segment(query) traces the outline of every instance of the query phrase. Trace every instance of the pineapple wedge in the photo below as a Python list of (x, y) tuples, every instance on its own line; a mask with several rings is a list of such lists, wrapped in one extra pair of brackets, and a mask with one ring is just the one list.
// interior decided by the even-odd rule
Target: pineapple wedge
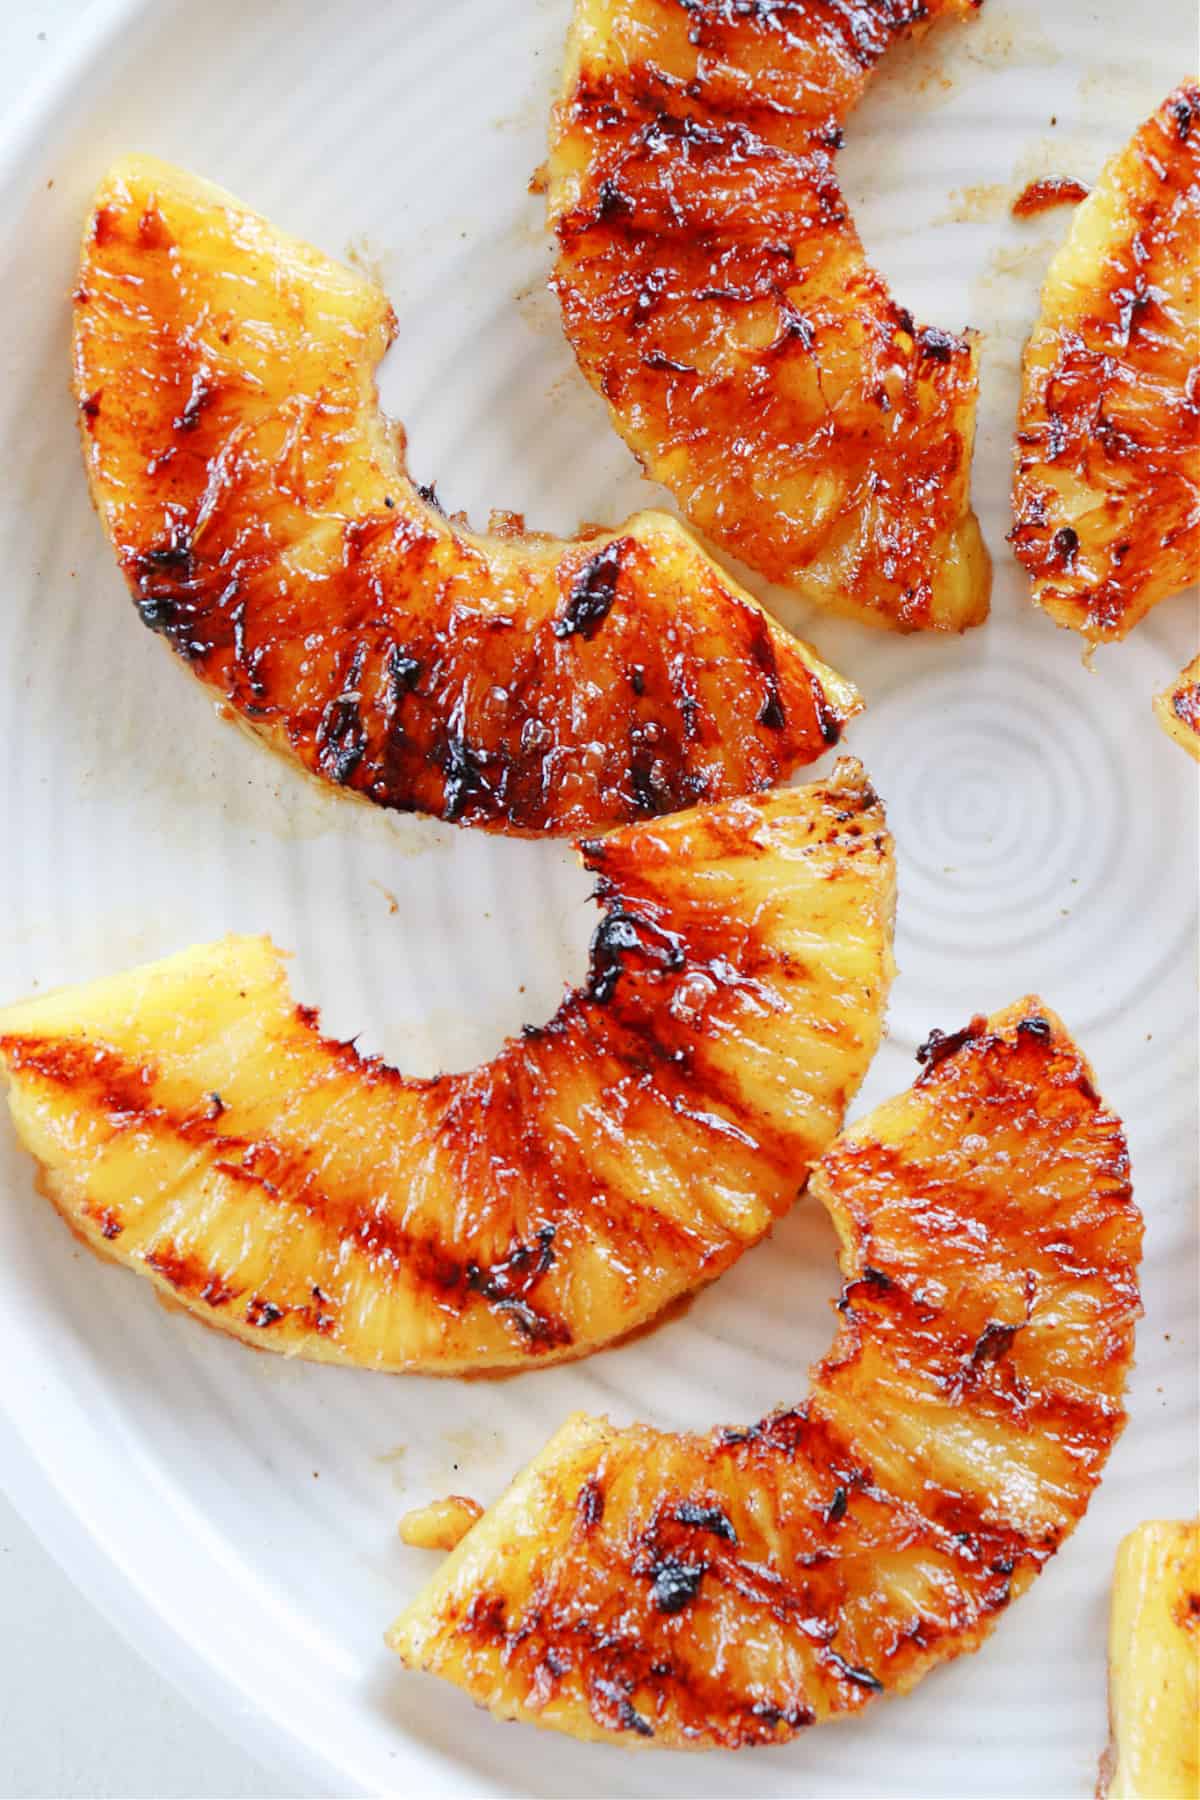
[(581, 846), (605, 912), (592, 940), (590, 978), (541, 1029), (530, 1028), (475, 1071), (416, 1081), (319, 1034), (315, 1013), (290, 1001), (280, 956), (265, 938), (232, 938), (84, 988), (68, 989), (0, 1012), (0, 1061), (19, 1138), (42, 1166), (47, 1194), (85, 1241), (141, 1274), (207, 1322), (261, 1348), (381, 1369), (441, 1372), (518, 1367), (580, 1355), (633, 1329), (685, 1291), (718, 1275), (791, 1204), (834, 1133), (878, 1046), (892, 969), (893, 851), (880, 805), (856, 763), (844, 761), (827, 782), (649, 821)]
[(1200, 654), (1180, 672), (1175, 682), (1155, 698), (1155, 711), (1163, 730), (1194, 758), (1200, 761)]
[(1032, 578), (1034, 598), (1055, 620), (1095, 641), (1122, 639), (1155, 603), (1195, 582), (1200, 571), (1200, 263), (1200, 86), (1184, 82), (1108, 164), (1090, 195), (1075, 211), (1067, 240), (1051, 266), (1042, 295), (1041, 314), (1026, 348), (1016, 456), (1013, 547)]
[(565, 326), (583, 372), (608, 403), (613, 423), (652, 478), (664, 484), (707, 538), (767, 576), (839, 612), (894, 629), (962, 630), (983, 621), (988, 609), (990, 566), (969, 495), (977, 390), (977, 349), (974, 337), (916, 325), (868, 263), (833, 169), (843, 127), (888, 45), (940, 18), (970, 17), (981, 0), (925, 0), (920, 6), (850, 3), (777, 7), (716, 0), (576, 0), (561, 92), (552, 123), (547, 204), (559, 251), (555, 279)]
[(1100, 1791), (1105, 1800), (1200, 1800), (1200, 1521), (1149, 1521), (1128, 1534), (1118, 1549), (1112, 1598), (1109, 1688), (1112, 1740), (1102, 1768)]
[(1034, 998), (926, 1045), (916, 1086), (855, 1125), (828, 1150), (809, 1186), (838, 1226), (844, 1278), (834, 1347), (814, 1371), (808, 1399), (749, 1428), (685, 1436), (576, 1415), (459, 1545), (387, 1637), (404, 1662), (454, 1681), (496, 1714), (616, 1743), (698, 1748), (769, 1743), (912, 1686), (932, 1665), (976, 1647), (1079, 1521), (1123, 1421), (1122, 1394), (1132, 1356), (1141, 1234), (1121, 1125), (1098, 1097), (1088, 1066), (1058, 1020)]
[(75, 301), (74, 364), (83, 449), (94, 500), (143, 619), (266, 740), (324, 779), (384, 806), (517, 833), (585, 831), (771, 785), (825, 751), (860, 704), (856, 692), (770, 619), (671, 516), (651, 511), (567, 542), (514, 530), (485, 537), (446, 517), (407, 476), (400, 435), (379, 414), (373, 372), (397, 329), (390, 306), (376, 285), (277, 230), (223, 192), (162, 163), (134, 157), (117, 164), (100, 186), (88, 222)]

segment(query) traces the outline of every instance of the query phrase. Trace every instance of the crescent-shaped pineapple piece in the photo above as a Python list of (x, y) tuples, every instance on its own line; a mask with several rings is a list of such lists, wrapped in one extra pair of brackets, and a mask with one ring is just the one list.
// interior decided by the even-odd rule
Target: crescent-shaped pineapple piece
[(979, 1646), (1002, 1609), (1024, 1590), (1081, 1517), (1123, 1421), (1122, 1393), (1132, 1354), (1142, 1222), (1131, 1198), (1123, 1128), (1098, 1097), (1087, 1064), (1056, 1018), (1030, 999), (948, 1038), (933, 1034), (915, 1088), (879, 1108), (832, 1145), (809, 1184), (838, 1227), (844, 1280), (834, 1347), (814, 1371), (808, 1399), (749, 1428), (683, 1436), (576, 1415), (467, 1536), (388, 1635), (404, 1662), (455, 1681), (491, 1711), (587, 1737), (668, 1747), (731, 1747), (784, 1740), (801, 1727), (858, 1710), (876, 1694), (906, 1691), (934, 1664)]
[(231, 938), (131, 973), (0, 1011), (0, 1061), (18, 1134), (41, 1165), (48, 1194), (78, 1233), (210, 1323), (258, 1346), (327, 1361), (434, 1372), (526, 1366), (580, 1355), (640, 1324), (680, 1294), (718, 1275), (791, 1204), (834, 1133), (877, 1048), (892, 967), (893, 851), (880, 806), (856, 763), (842, 763), (831, 781), (646, 822), (581, 846), (603, 904), (586, 986), (567, 995), (552, 1021), (507, 1043), (493, 1060), (470, 1072), (416, 1081), (319, 1034), (315, 1014), (291, 1003), (280, 959), (266, 939)]
[(1200, 1793), (1200, 1520), (1147, 1520), (1119, 1543), (1114, 1573), (1109, 1642), (1109, 1705), (1111, 1741), (1101, 1763), (1100, 1800), (1196, 1800)]
[(668, 486), (693, 524), (759, 572), (841, 612), (893, 628), (962, 630), (986, 617), (991, 568), (968, 497), (978, 378), (974, 338), (916, 325), (868, 263), (834, 170), (844, 124), (889, 44), (939, 18), (973, 14), (980, 0), (782, 0), (746, 5), (707, 0), (576, 0), (562, 89), (550, 132), (549, 211), (560, 249), (555, 278), (566, 330), (585, 376), (607, 400), (614, 424), (650, 476)]
[(1163, 729), (1195, 759), (1200, 760), (1200, 654), (1180, 672), (1174, 682), (1154, 699), (1155, 712)]
[(1068, 237), (1048, 271), (1038, 320), (1025, 350), (1016, 457), (1013, 546), (1032, 579), (1034, 599), (1058, 622), (1096, 641), (1122, 639), (1156, 602), (1185, 588), (1200, 576), (1200, 111), (1200, 87), (1184, 82), (1108, 164), (1090, 195), (1074, 212)]
[(773, 784), (825, 751), (860, 704), (854, 690), (779, 626), (667, 514), (642, 512), (620, 528), (565, 541), (537, 535), (479, 535), (444, 517), (408, 479), (399, 436), (379, 414), (374, 372), (397, 328), (385, 296), (372, 282), (280, 232), (221, 191), (159, 162), (123, 160), (100, 185), (87, 225), (75, 307), (74, 368), (83, 446), (93, 497), (143, 619), (257, 731), (318, 775), (381, 805), (519, 833), (586, 831)]

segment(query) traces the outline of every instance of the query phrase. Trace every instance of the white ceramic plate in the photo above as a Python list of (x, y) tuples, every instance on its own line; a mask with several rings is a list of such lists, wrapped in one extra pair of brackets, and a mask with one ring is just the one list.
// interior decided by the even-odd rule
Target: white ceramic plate
[[(1195, 980), (1192, 959), (1197, 854), (1195, 770), (1152, 722), (1149, 697), (1197, 648), (1195, 608), (1176, 600), (1087, 672), (1076, 640), (1031, 611), (1003, 540), (1018, 353), (1064, 212), (1016, 226), (1005, 201), (1031, 173), (1091, 174), (1187, 69), (1194, 32), (1190, 1), (988, 0), (981, 20), (897, 53), (853, 127), (843, 167), (868, 242), (904, 301), (928, 320), (987, 331), (976, 498), (998, 564), (993, 621), (961, 642), (895, 641), (771, 600), (864, 688), (872, 708), (850, 736), (888, 802), (903, 871), (892, 1029), (860, 1104), (907, 1084), (919, 1040), (1036, 987), (1075, 1027), (1128, 1126), (1147, 1227), (1144, 1318), (1126, 1434), (1083, 1527), (980, 1655), (934, 1674), (914, 1696), (767, 1754), (639, 1758), (495, 1725), (449, 1688), (401, 1672), (380, 1634), (430, 1566), (395, 1537), (400, 1510), (453, 1487), (488, 1500), (575, 1406), (684, 1426), (745, 1419), (800, 1392), (806, 1362), (829, 1338), (833, 1234), (805, 1205), (683, 1317), (639, 1342), (571, 1367), (486, 1385), (358, 1375), (258, 1357), (157, 1307), (149, 1288), (81, 1252), (43, 1201), (6, 1125), (0, 1132), (0, 1344), (3, 1474), (32, 1525), (137, 1642), (261, 1755), (334, 1792), (1085, 1796), (1105, 1732), (1103, 1647), (1110, 1557), (1119, 1534), (1141, 1516), (1196, 1508)], [(543, 528), (621, 515), (650, 496), (574, 368), (544, 284), (550, 256), (528, 177), (538, 160), (570, 0), (143, 1), (94, 11), (68, 62), (11, 125), (0, 159), (0, 722), (5, 750), (0, 876), (0, 994), (89, 977), (231, 929), (267, 930), (296, 951), (295, 984), (329, 1019), (418, 1072), (476, 1061), (523, 1020), (545, 1017), (583, 964), (590, 923), (583, 880), (565, 847), (504, 842), (339, 804), (244, 741), (137, 621), (88, 507), (67, 387), (68, 295), (88, 191), (114, 153), (142, 148), (192, 166), (336, 254), (355, 246), (380, 271), (403, 321), (383, 397), (409, 425), (413, 466), (455, 507), (518, 507)]]

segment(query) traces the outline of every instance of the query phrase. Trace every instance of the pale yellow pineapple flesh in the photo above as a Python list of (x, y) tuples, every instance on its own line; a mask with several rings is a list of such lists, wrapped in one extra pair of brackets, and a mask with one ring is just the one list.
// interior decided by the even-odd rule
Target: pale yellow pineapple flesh
[(1112, 1599), (1109, 1657), (1109, 1698), (1111, 1741), (1103, 1763), (1100, 1791), (1106, 1800), (1197, 1800), (1200, 1795), (1200, 1521), (1156, 1520), (1142, 1524), (1124, 1538), (1117, 1552)]
[(837, 1129), (878, 1045), (892, 968), (893, 852), (881, 807), (858, 764), (844, 760), (824, 783), (692, 810), (581, 845), (603, 904), (586, 985), (566, 996), (555, 1017), (468, 1073), (419, 1082), (320, 1034), (314, 1013), (291, 1002), (280, 955), (265, 938), (230, 938), (128, 973), (0, 1011), (0, 1060), (15, 1125), (63, 1216), (88, 1243), (149, 1279), (200, 1318), (259, 1347), (375, 1368), (439, 1371), (520, 1366), (579, 1355), (636, 1327), (680, 1294), (718, 1275), (791, 1204)]
[(826, 1152), (809, 1185), (839, 1229), (843, 1282), (837, 1335), (803, 1402), (751, 1426), (692, 1436), (576, 1415), (461, 1542), (387, 1636), (404, 1663), (452, 1681), (498, 1716), (630, 1745), (704, 1749), (772, 1742), (912, 1686), (933, 1664), (977, 1647), (1005, 1607), (1025, 1589), (1081, 1517), (1123, 1421), (1122, 1395), (1132, 1355), (1141, 1236), (1121, 1124), (1099, 1099), (1089, 1067), (1061, 1024), (1037, 999), (948, 1035), (932, 1034), (916, 1086), (855, 1125)]

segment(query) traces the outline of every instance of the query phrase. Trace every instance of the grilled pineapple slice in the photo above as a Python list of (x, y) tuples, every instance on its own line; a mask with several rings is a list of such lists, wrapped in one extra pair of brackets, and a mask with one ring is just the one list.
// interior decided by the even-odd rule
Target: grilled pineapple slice
[(129, 158), (111, 170), (97, 193), (85, 236), (75, 312), (74, 365), (84, 453), (94, 499), (143, 619), (261, 735), (320, 776), (382, 805), (518, 833), (582, 831), (766, 786), (824, 752), (860, 705), (854, 690), (780, 627), (667, 514), (642, 512), (619, 529), (562, 541), (536, 536), (480, 536), (445, 518), (410, 482), (396, 434), (379, 415), (373, 373), (397, 326), (377, 286), (282, 233), (217, 189), (156, 161)]
[(1188, 586), (1200, 572), (1200, 263), (1200, 86), (1184, 82), (1107, 166), (1089, 197), (1075, 210), (1068, 238), (1051, 266), (1042, 295), (1041, 314), (1026, 348), (1016, 459), (1013, 545), (1033, 580), (1034, 599), (1056, 620), (1095, 641), (1121, 639), (1157, 601)]
[(1200, 760), (1200, 654), (1183, 669), (1175, 682), (1155, 699), (1155, 711), (1164, 730), (1195, 759)]
[(1106, 1800), (1200, 1800), (1200, 1521), (1147, 1521), (1125, 1537), (1118, 1549), (1112, 1597), (1109, 1686), (1111, 1741), (1102, 1769), (1100, 1791)]
[(730, 5), (727, 0), (576, 0), (562, 90), (552, 123), (548, 198), (559, 250), (555, 280), (566, 329), (584, 374), (607, 400), (614, 424), (651, 477), (665, 484), (708, 537), (762, 573), (840, 612), (892, 628), (963, 630), (986, 616), (991, 568), (968, 497), (978, 374), (974, 338), (916, 326), (868, 263), (833, 170), (843, 125), (889, 43), (937, 18), (969, 16), (980, 0), (928, 0), (922, 5)]
[(590, 978), (542, 1029), (529, 1029), (478, 1070), (419, 1082), (320, 1035), (313, 1011), (291, 1005), (279, 956), (265, 939), (231, 938), (135, 972), (0, 1011), (0, 1056), (18, 1135), (42, 1166), (49, 1196), (88, 1243), (144, 1275), (206, 1321), (256, 1345), (328, 1361), (431, 1372), (527, 1365), (579, 1355), (643, 1322), (679, 1294), (718, 1275), (790, 1205), (834, 1133), (878, 1045), (891, 968), (894, 855), (880, 806), (856, 763), (842, 762), (830, 781), (633, 826), (581, 847), (605, 908), (592, 943)]
[(684, 1436), (576, 1415), (470, 1533), (388, 1635), (404, 1662), (454, 1681), (500, 1717), (526, 1719), (583, 1737), (670, 1747), (730, 1747), (782, 1740), (803, 1726), (860, 1709), (877, 1693), (905, 1691), (932, 1665), (978, 1646), (1003, 1608), (1024, 1590), (1080, 1518), (1123, 1421), (1121, 1397), (1132, 1353), (1141, 1234), (1121, 1125), (1098, 1098), (1087, 1063), (1055, 1017), (1033, 998), (923, 1048), (924, 1071), (913, 1089), (876, 1110), (831, 1146), (809, 1183), (838, 1226), (844, 1280), (834, 1347), (814, 1371), (809, 1399), (750, 1428)]

